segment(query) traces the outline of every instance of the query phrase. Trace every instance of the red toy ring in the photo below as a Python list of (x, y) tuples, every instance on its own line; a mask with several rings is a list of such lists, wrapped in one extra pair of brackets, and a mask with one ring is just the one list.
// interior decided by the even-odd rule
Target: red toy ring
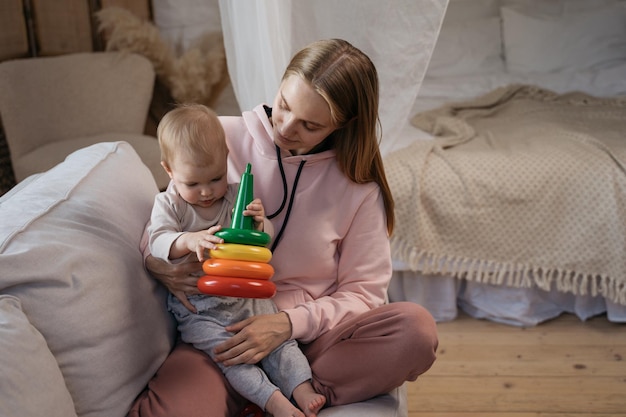
[(256, 279), (263, 280), (268, 280), (274, 275), (274, 269), (270, 264), (257, 262), (241, 261), (226, 259), (216, 259), (212, 258), (205, 260), (202, 267), (205, 275)]
[(272, 281), (266, 280), (257, 280), (241, 278), (208, 276), (203, 276), (198, 279), (197, 286), (200, 292), (211, 295), (225, 296), (241, 298), (270, 298), (274, 296), (276, 292), (276, 286)]

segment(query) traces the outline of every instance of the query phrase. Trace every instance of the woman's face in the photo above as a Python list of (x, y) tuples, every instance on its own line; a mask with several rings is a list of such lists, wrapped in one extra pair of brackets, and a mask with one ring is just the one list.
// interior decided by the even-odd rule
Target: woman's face
[(272, 120), (274, 131), (274, 140), (277, 146), (296, 155), (306, 154), (321, 142), (336, 129), (331, 120), (330, 108), (322, 96), (315, 91), (309, 83), (297, 76), (289, 76), (281, 84), (273, 105), (272, 114)]

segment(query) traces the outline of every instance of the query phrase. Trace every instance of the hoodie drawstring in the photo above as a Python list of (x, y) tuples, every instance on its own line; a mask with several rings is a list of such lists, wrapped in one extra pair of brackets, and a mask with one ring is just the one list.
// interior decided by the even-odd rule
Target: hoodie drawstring
[[(276, 248), (281, 238), (289, 219), (294, 200), (296, 190), (303, 167), (307, 160), (302, 160), (299, 165), (294, 181), (292, 190), (284, 221), (272, 245), (271, 249), (272, 253)], [(272, 219), (282, 212), (286, 203), (287, 195), (287, 182), (280, 154), (280, 149), (276, 144), (277, 159), (283, 184), (283, 199), (281, 204), (277, 211), (272, 214), (267, 216), (268, 219)]]

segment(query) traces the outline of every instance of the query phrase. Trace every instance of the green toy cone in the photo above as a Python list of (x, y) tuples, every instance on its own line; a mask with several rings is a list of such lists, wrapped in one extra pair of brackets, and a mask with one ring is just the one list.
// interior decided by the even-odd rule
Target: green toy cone
[(244, 216), (243, 212), (248, 204), (254, 199), (253, 188), (253, 176), (251, 173), (251, 164), (248, 163), (245, 171), (242, 175), (237, 197), (233, 210), (230, 229), (254, 230), (253, 222), (253, 218), (249, 216)]
[(253, 217), (242, 215), (247, 206), (254, 199), (253, 186), (253, 176), (251, 173), (251, 164), (248, 163), (245, 171), (242, 175), (235, 204), (234, 204), (230, 227), (222, 229), (214, 234), (223, 239), (225, 243), (233, 243), (258, 246), (264, 246), (268, 244), (271, 238), (269, 234), (254, 229), (254, 221)]

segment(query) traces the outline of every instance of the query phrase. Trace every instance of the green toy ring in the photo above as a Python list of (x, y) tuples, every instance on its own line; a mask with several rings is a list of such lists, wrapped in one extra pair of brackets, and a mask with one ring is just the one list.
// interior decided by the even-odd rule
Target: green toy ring
[(269, 242), (271, 238), (268, 233), (252, 230), (228, 228), (224, 228), (214, 234), (223, 239), (225, 243), (230, 243), (259, 246), (266, 246)]

